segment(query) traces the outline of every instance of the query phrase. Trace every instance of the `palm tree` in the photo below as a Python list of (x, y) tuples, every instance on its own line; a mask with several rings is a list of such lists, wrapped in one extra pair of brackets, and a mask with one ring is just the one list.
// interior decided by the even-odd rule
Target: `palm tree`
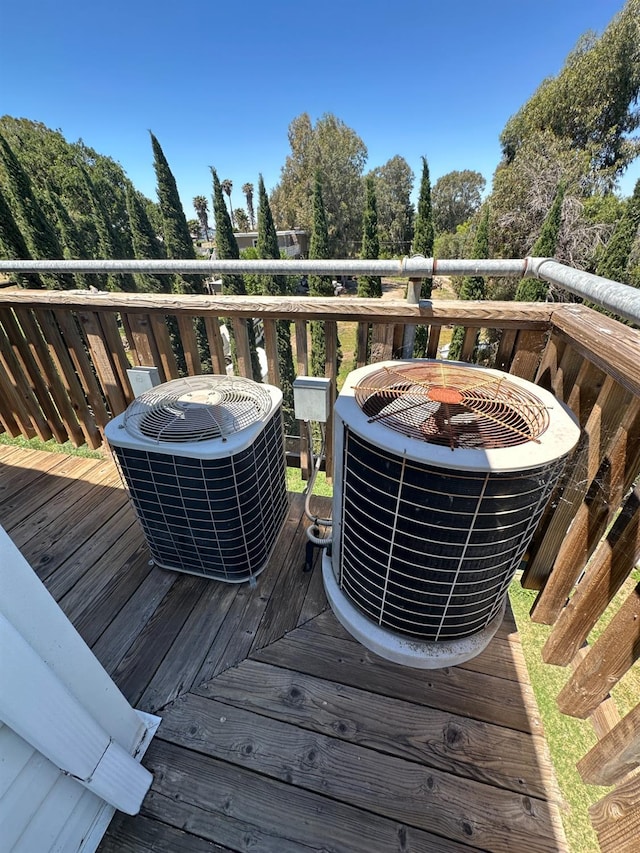
[(253, 201), (253, 193), (254, 187), (252, 183), (248, 182), (242, 186), (242, 191), (245, 195), (247, 208), (251, 227), (252, 230), (255, 230), (255, 219)]
[(205, 196), (199, 195), (193, 198), (193, 205), (198, 217), (200, 224), (205, 236), (205, 240), (209, 240), (208, 206), (208, 202)]
[(232, 181), (229, 179), (225, 179), (220, 182), (222, 191), (228, 196), (228, 202), (230, 215), (232, 226), (235, 226), (235, 222), (234, 215), (232, 207), (231, 198), (231, 193), (233, 185)]

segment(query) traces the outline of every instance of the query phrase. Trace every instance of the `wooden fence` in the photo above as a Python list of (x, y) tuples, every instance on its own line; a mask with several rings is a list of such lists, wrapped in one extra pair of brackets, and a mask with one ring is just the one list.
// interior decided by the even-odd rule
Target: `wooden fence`
[(554, 625), (542, 655), (547, 663), (574, 668), (557, 701), (564, 714), (591, 719), (600, 741), (577, 766), (585, 783), (616, 786), (592, 808), (592, 819), (603, 851), (631, 850), (640, 833), (640, 705), (621, 719), (608, 693), (640, 656), (640, 584), (635, 587), (592, 647), (586, 639), (640, 559), (640, 489), (634, 486), (640, 473), (640, 333), (583, 305), (439, 301), (422, 307), (402, 301), (333, 298), (235, 297), (231, 299), (188, 296), (38, 291), (0, 292), (0, 424), (7, 434), (100, 446), (106, 421), (124, 410), (133, 397), (126, 369), (136, 365), (156, 365), (163, 381), (179, 376), (167, 320), (180, 339), (188, 374), (202, 373), (203, 353), (196, 336), (195, 319), (202, 317), (208, 345), (207, 359), (216, 373), (226, 372), (220, 317), (232, 323), (240, 374), (251, 377), (248, 324), (253, 317), (263, 319), (269, 382), (279, 385), (276, 334), (277, 320), (291, 321), (297, 373), (304, 376), (309, 370), (308, 325), (311, 320), (325, 322), (326, 374), (332, 381), (332, 402), (336, 393), (337, 323), (357, 323), (357, 365), (401, 356), (407, 328), (422, 324), (428, 327), (427, 356), (437, 357), (442, 326), (464, 326), (462, 360), (472, 359), (479, 330), (490, 332), (489, 365), (541, 384), (570, 406), (582, 426), (581, 439), (532, 542), (522, 583), (539, 591), (531, 614), (534, 621)]

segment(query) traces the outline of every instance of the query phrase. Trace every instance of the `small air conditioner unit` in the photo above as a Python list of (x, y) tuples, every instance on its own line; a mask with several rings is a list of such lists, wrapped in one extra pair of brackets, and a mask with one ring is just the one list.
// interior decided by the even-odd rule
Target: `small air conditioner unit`
[(333, 543), (323, 560), (324, 585), (334, 613), (348, 631), (370, 649), (391, 660), (416, 667), (433, 668), (454, 665), (476, 656), (488, 643), (502, 622), (509, 583), (520, 564), (545, 506), (580, 432), (571, 412), (543, 388), (502, 372), (454, 362), (418, 361), (379, 363), (351, 372), (335, 405)]
[(281, 408), (282, 396), (278, 388), (235, 377), (208, 375), (174, 380), (156, 387), (136, 398), (126, 411), (107, 424), (105, 435), (112, 449), (153, 558), (160, 567), (234, 583), (250, 580), (264, 570), (287, 513), (285, 461)]

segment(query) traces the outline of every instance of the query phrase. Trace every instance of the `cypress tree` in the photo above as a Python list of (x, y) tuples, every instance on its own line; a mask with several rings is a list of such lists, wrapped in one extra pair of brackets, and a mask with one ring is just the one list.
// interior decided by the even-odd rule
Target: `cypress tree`
[[(60, 237), (65, 259), (84, 259), (88, 257), (79, 238), (78, 231), (67, 209), (61, 199), (57, 189), (52, 189), (47, 194), (48, 205), (56, 216), (57, 228)], [(84, 274), (75, 274), (74, 278), (79, 288), (86, 289), (95, 282), (96, 277)]]
[[(417, 210), (414, 228), (414, 235), (412, 247), (413, 254), (420, 254), (426, 258), (433, 257), (434, 233), (431, 196), (430, 175), (427, 160), (423, 155), (422, 160), (422, 171)], [(428, 327), (421, 325), (416, 328), (414, 344), (414, 357), (424, 357), (426, 353), (428, 336)], [(428, 277), (422, 280), (420, 296), (421, 299), (430, 299), (432, 292), (432, 278)]]
[[(476, 233), (473, 246), (472, 257), (476, 259), (485, 259), (489, 257), (489, 205), (485, 204)], [(480, 276), (466, 276), (463, 281), (460, 291), (460, 300), (483, 300), (486, 294), (484, 277)], [(464, 336), (464, 327), (455, 327), (449, 350), (449, 359), (455, 360), (460, 357)]]
[[(375, 182), (373, 175), (368, 175), (365, 180), (365, 206), (363, 216), (363, 231), (361, 259), (378, 259), (379, 253), (378, 221)], [(380, 298), (382, 294), (381, 278), (377, 276), (359, 276), (358, 281), (358, 288), (357, 295), (363, 297), (373, 297)]]
[[(316, 173), (314, 183), (312, 217), (312, 225), (310, 238), (309, 259), (329, 259), (329, 240), (326, 214), (322, 194), (322, 185), (320, 175)], [(312, 353), (311, 362), (312, 376), (325, 376), (326, 352), (326, 343), (324, 322), (314, 321), (311, 325), (311, 331)], [(333, 296), (333, 290), (331, 282), (331, 276), (309, 275), (309, 295), (314, 296)]]
[[(126, 203), (135, 258), (140, 260), (151, 259), (161, 259), (165, 256), (162, 246), (155, 233), (148, 218), (145, 208), (134, 187), (128, 184), (126, 190)], [(136, 275), (139, 291), (160, 293), (171, 291), (171, 277), (147, 274)]]
[[(85, 187), (92, 213), (92, 219), (98, 238), (98, 250), (101, 257), (105, 259), (118, 259), (119, 253), (116, 247), (116, 241), (105, 205), (90, 176), (86, 169), (82, 169)], [(103, 284), (110, 291), (136, 292), (136, 285), (133, 276), (129, 273), (110, 273), (101, 277)]]
[[(240, 255), (238, 246), (229, 214), (224, 200), (222, 188), (216, 171), (212, 166), (211, 170), (213, 185), (213, 210), (216, 227), (216, 254), (219, 259), (239, 260)], [(223, 286), (223, 294), (228, 295), (247, 295), (242, 275), (226, 274), (222, 276)], [(254, 324), (250, 322), (248, 326), (252, 373), (255, 381), (261, 381), (261, 371), (256, 350)], [(229, 331), (231, 354), (234, 364), (234, 369), (237, 373), (237, 356), (234, 331), (231, 320), (227, 319), (226, 324)]]
[(623, 214), (617, 223), (597, 266), (597, 274), (622, 283), (632, 283), (628, 268), (629, 261), (634, 243), (637, 238), (640, 227), (640, 179), (636, 182), (633, 194), (628, 200)]
[[(5, 199), (0, 184), (0, 257), (10, 260), (19, 259), (28, 261), (32, 258), (22, 234)], [(36, 273), (15, 274), (21, 286), (34, 289), (44, 289), (44, 284)]]
[[(176, 182), (157, 138), (150, 132), (157, 183), (157, 193), (162, 217), (164, 243), (168, 259), (195, 259), (196, 255), (184, 212), (180, 200)], [(205, 292), (202, 276), (183, 274), (175, 277), (174, 286), (176, 292), (201, 294)]]
[[(562, 207), (565, 191), (565, 183), (559, 183), (551, 206), (544, 220), (539, 236), (531, 250), (531, 257), (553, 257), (556, 249), (557, 241), (562, 221)], [(526, 277), (521, 280), (516, 290), (515, 301), (546, 301), (548, 290), (548, 283), (531, 277)]]
[[(281, 320), (276, 324), (278, 360), (280, 375), (280, 385), (283, 395), (283, 414), (286, 434), (291, 435), (298, 435), (298, 424), (294, 416), (293, 382), (295, 378), (295, 372), (291, 342), (291, 327), (289, 321)], [(258, 223), (257, 256), (262, 259), (279, 259), (280, 255), (276, 231), (262, 175), (260, 175), (258, 189)], [(260, 277), (262, 293), (266, 295), (287, 295), (287, 278), (283, 275), (264, 275)]]
[[(0, 174), (4, 173), (5, 181), (6, 199), (32, 258), (37, 259), (63, 259), (63, 251), (56, 233), (42, 209), (35, 195), (29, 178), (2, 134), (0, 134)], [(54, 274), (49, 273), (40, 277), (47, 287), (53, 289), (73, 289), (75, 285), (71, 275), (62, 273)]]

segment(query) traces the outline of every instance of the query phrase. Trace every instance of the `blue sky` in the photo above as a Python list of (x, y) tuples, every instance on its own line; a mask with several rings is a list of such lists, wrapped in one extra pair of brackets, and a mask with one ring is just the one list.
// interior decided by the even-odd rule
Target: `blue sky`
[[(500, 158), (499, 135), (505, 123), (547, 76), (557, 73), (580, 35), (589, 28), (601, 32), (624, 4), (623, 0), (324, 0), (318, 3), (289, 0), (181, 3), (176, 0), (113, 0), (102, 4), (76, 0), (3, 2), (0, 17), (0, 113), (29, 118), (61, 130), (69, 141), (78, 139), (119, 161), (137, 188), (155, 199), (155, 182), (148, 128), (158, 137), (175, 176), (188, 218), (195, 215), (190, 201), (197, 194), (211, 195), (209, 165), (234, 183), (233, 206), (242, 204), (241, 185), (263, 174), (268, 190), (276, 184), (289, 149), (286, 129), (293, 118), (306, 110), (314, 120), (332, 111), (361, 136), (369, 151), (367, 168), (378, 166), (400, 153), (418, 174), (421, 154), (428, 157), (432, 180), (454, 169), (476, 169), (489, 180)], [(634, 162), (623, 180), (621, 190), (629, 195), (640, 172), (640, 161)]]

